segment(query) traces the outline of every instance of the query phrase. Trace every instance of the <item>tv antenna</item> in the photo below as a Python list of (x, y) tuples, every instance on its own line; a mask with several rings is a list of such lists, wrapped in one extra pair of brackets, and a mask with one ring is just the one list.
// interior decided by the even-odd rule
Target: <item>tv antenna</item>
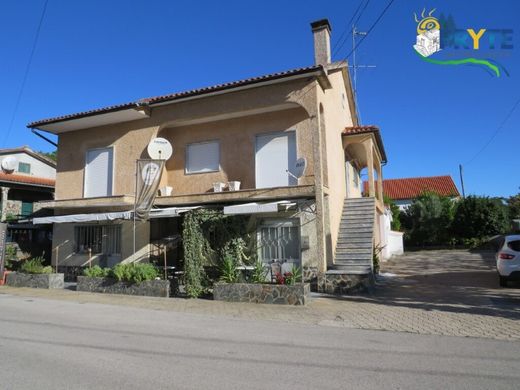
[[(353, 69), (353, 89), (354, 99), (357, 100), (357, 70), (361, 68), (376, 68), (376, 65), (358, 65), (356, 58), (357, 45), (356, 38), (358, 36), (365, 36), (369, 33), (357, 30), (356, 26), (354, 24), (352, 27), (352, 43), (353, 47), (352, 52), (352, 65), (348, 66)], [(360, 116), (359, 110), (357, 115)], [(359, 106), (356, 104), (357, 108)]]

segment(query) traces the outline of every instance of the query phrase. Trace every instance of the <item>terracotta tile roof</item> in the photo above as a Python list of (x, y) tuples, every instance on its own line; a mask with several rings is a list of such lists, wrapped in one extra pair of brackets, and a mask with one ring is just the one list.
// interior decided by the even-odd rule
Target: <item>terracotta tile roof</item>
[(0, 171), (0, 182), (10, 182), (14, 183), (27, 184), (39, 186), (54, 187), (55, 185), (55, 180), (51, 179), (44, 178), (32, 176), (28, 176), (15, 174), (8, 174)]
[[(387, 196), (394, 200), (399, 200), (412, 199), (418, 196), (425, 191), (431, 191), (443, 196), (451, 196), (458, 197), (460, 194), (452, 178), (448, 175), (438, 176), (395, 179), (387, 179), (383, 180), (383, 193)], [(366, 180), (363, 184), (364, 193), (368, 192), (368, 183)]]
[(387, 162), (387, 158), (386, 153), (381, 135), (380, 130), (377, 126), (373, 125), (367, 125), (363, 126), (355, 126), (347, 127), (342, 131), (343, 136), (349, 136), (363, 134), (368, 134), (373, 133), (376, 139), (376, 142), (380, 152), (383, 160), (382, 162), (385, 163)]
[(108, 113), (141, 106), (161, 103), (198, 95), (200, 95), (257, 83), (313, 72), (324, 68), (320, 64), (312, 66), (294, 69), (236, 81), (175, 93), (159, 96), (140, 99), (136, 101), (81, 112), (72, 114), (55, 117), (32, 122), (27, 125), (28, 128), (36, 128), (43, 125), (91, 116)]

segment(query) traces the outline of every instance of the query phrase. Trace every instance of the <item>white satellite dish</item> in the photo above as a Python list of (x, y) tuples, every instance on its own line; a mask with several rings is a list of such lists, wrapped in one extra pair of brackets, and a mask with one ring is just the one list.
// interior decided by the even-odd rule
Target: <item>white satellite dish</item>
[(13, 171), (16, 169), (17, 160), (16, 158), (12, 156), (7, 156), (9, 157), (4, 158), (1, 163), (1, 167), (4, 171), (8, 172)]
[(147, 148), (148, 155), (153, 159), (168, 160), (172, 155), (173, 150), (172, 146), (169, 141), (163, 138), (158, 137), (151, 140)]
[(301, 178), (303, 175), (305, 171), (306, 167), (306, 159), (302, 157), (302, 158), (297, 159), (294, 165), (293, 169), (293, 173), (296, 178)]

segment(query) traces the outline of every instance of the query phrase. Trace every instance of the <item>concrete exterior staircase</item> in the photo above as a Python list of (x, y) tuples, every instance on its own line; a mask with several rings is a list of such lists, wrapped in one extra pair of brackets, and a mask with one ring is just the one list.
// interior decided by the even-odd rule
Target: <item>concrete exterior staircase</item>
[(334, 264), (331, 270), (347, 274), (372, 274), (373, 247), (375, 220), (375, 198), (349, 198), (344, 201), (343, 210), (338, 239), (335, 253)]

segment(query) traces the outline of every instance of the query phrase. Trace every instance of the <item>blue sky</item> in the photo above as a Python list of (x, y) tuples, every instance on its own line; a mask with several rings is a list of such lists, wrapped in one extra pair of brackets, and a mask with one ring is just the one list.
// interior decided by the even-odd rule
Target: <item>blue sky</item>
[[(0, 47), (1, 59), (0, 122), (2, 147), (14, 147), (26, 144), (40, 150), (52, 150), (51, 146), (32, 135), (24, 126), (30, 121), (137, 99), (239, 79), (312, 64), (313, 52), (309, 22), (326, 16), (332, 22), (332, 46), (334, 46), (361, 0), (321, 1), (198, 1), (68, 1), (50, 0), (24, 91), (10, 134), (6, 134), (29, 57), (44, 0), (30, 0), (22, 2), (6, 2), (0, 15)], [(396, 0), (382, 20), (358, 49), (358, 63), (378, 66), (358, 72), (358, 102), (363, 123), (380, 125), (389, 159), (383, 175), (388, 178), (451, 174), (458, 184), (458, 163), (464, 164), (466, 193), (506, 197), (520, 191), (520, 107), (511, 117), (487, 148), (468, 164), (494, 133), (520, 96), (520, 44), (518, 40), (520, 4), (517, 0), (469, 1), (438, 0), (434, 1)], [(513, 50), (491, 53), (510, 73), (509, 77), (494, 78), (478, 67), (434, 65), (421, 61), (412, 49), (416, 35), (416, 24), (412, 14), (425, 8), (452, 15), (460, 28), (514, 28)], [(368, 29), (389, 0), (371, 0), (357, 25), (360, 30)], [(351, 50), (350, 38), (333, 59), (343, 59)]]

